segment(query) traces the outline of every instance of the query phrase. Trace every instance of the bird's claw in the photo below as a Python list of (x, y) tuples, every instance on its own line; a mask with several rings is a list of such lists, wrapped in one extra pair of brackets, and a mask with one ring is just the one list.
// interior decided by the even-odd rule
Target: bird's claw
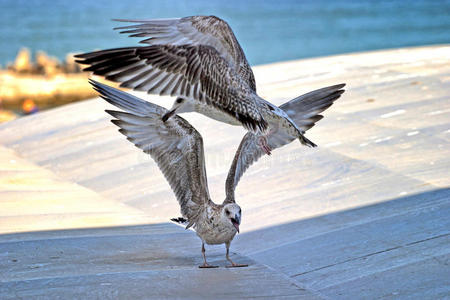
[(199, 266), (199, 268), (218, 268), (219, 266), (214, 265), (210, 265), (205, 263), (205, 264)]

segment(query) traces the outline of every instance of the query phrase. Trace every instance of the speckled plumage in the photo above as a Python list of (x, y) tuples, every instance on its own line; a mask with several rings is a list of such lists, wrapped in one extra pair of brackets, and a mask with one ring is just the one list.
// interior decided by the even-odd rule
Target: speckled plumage
[(199, 237), (207, 244), (219, 244), (230, 243), (233, 239), (237, 232), (236, 228), (231, 223), (227, 222), (225, 218), (222, 215), (224, 204), (219, 205), (208, 205), (204, 211), (202, 212), (204, 215), (200, 217), (198, 223), (193, 227)]
[[(153, 158), (171, 186), (180, 205), (182, 218), (171, 219), (178, 223), (182, 223), (188, 228), (192, 227), (203, 242), (209, 244), (225, 244), (227, 248), (227, 259), (235, 266), (242, 266), (232, 262), (228, 255), (231, 242), (238, 231), (241, 218), (241, 209), (235, 202), (234, 192), (240, 179), (249, 166), (260, 158), (264, 153), (258, 145), (258, 136), (250, 132), (245, 135), (236, 153), (228, 174), (226, 182), (226, 198), (222, 204), (215, 204), (210, 198), (207, 183), (202, 137), (187, 121), (177, 115), (163, 122), (161, 116), (167, 113), (166, 109), (154, 104), (142, 100), (129, 94), (94, 81), (90, 81), (93, 86), (104, 100), (125, 111), (106, 111), (115, 118), (112, 122), (120, 128), (119, 132), (125, 135), (127, 139)], [(281, 106), (297, 124), (302, 131), (306, 131), (322, 118), (320, 113), (329, 107), (343, 92), (341, 84), (314, 91), (299, 97)], [(280, 130), (268, 134), (268, 142), (273, 149), (284, 146), (295, 139), (290, 135), (283, 134)], [(205, 261), (203, 267), (210, 267), (206, 262), (204, 246), (201, 247)]]
[[(332, 105), (344, 92), (343, 88), (345, 84), (340, 84), (319, 89), (300, 96), (280, 106), (280, 107), (298, 127), (302, 132), (305, 132), (314, 126), (314, 124), (323, 118), (321, 113)], [(258, 143), (259, 135), (249, 131), (243, 138), (236, 152), (226, 180), (226, 202), (234, 203), (234, 193), (237, 185), (244, 172), (254, 163), (265, 154)], [(271, 149), (276, 149), (288, 144), (295, 140), (295, 135), (291, 131), (296, 129), (288, 128), (285, 130), (272, 130), (267, 136), (267, 140), (268, 144)]]
[(176, 113), (195, 111), (219, 121), (234, 125), (241, 125), (260, 137), (261, 147), (270, 155), (270, 150), (267, 143), (267, 135), (276, 131), (299, 139), (302, 144), (313, 147), (316, 145), (306, 138), (301, 130), (284, 111), (257, 95), (254, 75), (242, 49), (228, 24), (223, 20), (214, 16), (194, 16), (182, 18), (140, 21), (136, 20), (119, 20), (136, 24), (117, 28), (133, 37), (146, 37), (141, 42), (149, 46), (110, 49), (77, 55), (78, 63), (90, 65), (86, 70), (114, 81), (121, 82), (121, 86), (154, 94), (176, 96), (186, 100), (178, 105), (175, 101), (171, 114), (164, 116), (164, 120)]
[[(106, 112), (115, 118), (111, 121), (120, 128), (119, 132), (126, 136), (128, 140), (153, 158), (169, 183), (180, 205), (181, 214), (187, 221), (186, 229), (192, 227), (203, 242), (209, 244), (227, 244), (227, 259), (235, 266), (241, 266), (232, 262), (228, 255), (228, 250), (231, 242), (238, 231), (241, 218), (241, 209), (235, 202), (225, 202), (221, 204), (215, 204), (210, 198), (207, 183), (207, 179), (205, 167), (202, 136), (188, 122), (179, 116), (175, 116), (165, 122), (160, 119), (167, 110), (157, 105), (142, 100), (129, 94), (91, 80), (90, 82), (103, 99), (124, 111), (117, 111), (107, 110)], [(209, 266), (205, 259), (204, 267)]]
[(226, 22), (216, 17), (195, 16), (178, 19), (139, 21), (129, 21), (141, 23), (132, 26), (120, 27), (123, 33), (133, 33), (132, 36), (149, 37), (141, 42), (150, 46), (120, 48), (99, 51), (77, 55), (78, 63), (91, 65), (84, 71), (91, 71), (95, 74), (104, 76), (109, 80), (121, 82), (120, 86), (155, 94), (177, 96), (185, 98), (191, 101), (206, 104), (213, 108), (202, 111), (208, 115), (226, 114), (237, 121), (249, 130), (264, 132), (267, 128), (267, 123), (262, 116), (258, 106), (258, 101), (255, 91), (256, 87), (253, 73), (237, 40)]

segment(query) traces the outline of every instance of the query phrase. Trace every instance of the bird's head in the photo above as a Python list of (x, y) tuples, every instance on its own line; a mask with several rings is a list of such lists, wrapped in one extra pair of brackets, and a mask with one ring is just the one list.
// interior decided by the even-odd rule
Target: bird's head
[(174, 102), (171, 109), (162, 117), (162, 119), (164, 122), (171, 117), (176, 114), (177, 114), (185, 112), (189, 112), (193, 111), (192, 105), (185, 99), (183, 98), (177, 98)]
[(229, 222), (234, 226), (238, 233), (239, 233), (239, 226), (241, 222), (241, 210), (240, 206), (235, 203), (229, 203), (231, 204), (227, 204), (223, 207), (222, 214), (222, 219), (225, 219), (226, 222)]

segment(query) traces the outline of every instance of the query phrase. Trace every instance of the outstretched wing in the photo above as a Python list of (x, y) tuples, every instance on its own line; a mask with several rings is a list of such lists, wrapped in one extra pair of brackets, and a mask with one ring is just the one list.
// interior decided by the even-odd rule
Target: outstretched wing
[(169, 183), (181, 207), (181, 214), (188, 219), (191, 226), (196, 222), (199, 213), (204, 205), (210, 199), (207, 184), (202, 137), (187, 121), (180, 117), (176, 116), (164, 122), (160, 118), (168, 111), (164, 108), (142, 100), (129, 94), (92, 80), (90, 82), (103, 99), (124, 111), (117, 111), (107, 110), (106, 112), (115, 118), (111, 122), (120, 127), (119, 132), (126, 136), (128, 140), (153, 158)]
[(129, 34), (130, 37), (146, 37), (141, 43), (153, 45), (161, 44), (180, 45), (204, 45), (213, 47), (246, 82), (254, 90), (256, 90), (255, 78), (251, 68), (239, 43), (229, 25), (223, 20), (214, 16), (191, 16), (182, 18), (170, 19), (138, 20), (116, 20), (123, 22), (131, 22), (136, 24), (128, 26), (118, 27), (114, 29), (123, 30), (119, 33)]
[(251, 89), (237, 74), (213, 47), (202, 45), (153, 45), (145, 47), (135, 47), (111, 49), (77, 55), (78, 63), (91, 65), (84, 71), (92, 71), (97, 75), (101, 75), (112, 81), (121, 82), (121, 86), (160, 95), (168, 95), (182, 97), (208, 104), (213, 106), (235, 118), (239, 121), (248, 129), (254, 131), (265, 131), (267, 123), (263, 118), (258, 108), (256, 94)]
[[(343, 88), (346, 84), (341, 84), (327, 87), (313, 91), (298, 97), (280, 106), (297, 125), (300, 129), (304, 132), (314, 126), (316, 122), (324, 118), (320, 114), (334, 103), (341, 95), (344, 91)], [(248, 132), (243, 138), (237, 150), (228, 174), (226, 182), (226, 198), (225, 202), (234, 202), (234, 191), (241, 177), (248, 168), (261, 157), (265, 154), (258, 144), (258, 135)], [(268, 135), (267, 140), (268, 144), (271, 149), (275, 149), (288, 144), (293, 141), (296, 137), (288, 136), (279, 131), (274, 134)]]

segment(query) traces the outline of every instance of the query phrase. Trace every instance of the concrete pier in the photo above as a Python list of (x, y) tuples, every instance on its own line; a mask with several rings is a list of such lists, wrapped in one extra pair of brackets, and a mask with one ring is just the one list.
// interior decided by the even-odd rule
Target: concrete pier
[[(202, 262), (200, 241), (195, 234), (169, 222), (170, 218), (179, 216), (179, 207), (166, 181), (154, 162), (120, 135), (103, 109), (112, 107), (98, 98), (57, 108), (0, 125), (0, 299), (35, 298), (129, 299), (195, 298), (346, 299), (442, 299), (450, 296), (450, 45), (436, 45), (299, 60), (254, 67), (258, 93), (277, 105), (306, 92), (332, 84), (347, 83), (345, 95), (324, 113), (325, 117), (306, 136), (320, 146), (314, 149), (306, 148), (295, 142), (260, 160), (247, 171), (237, 189), (236, 199), (243, 209), (241, 232), (231, 244), (235, 261), (250, 264), (248, 268), (226, 269), (224, 246), (207, 247), (207, 256), (211, 262), (220, 265), (219, 269), (204, 270), (196, 267)], [(194, 113), (185, 116), (203, 136), (210, 193), (213, 201), (223, 201), (225, 179), (235, 151), (244, 133), (243, 129), (216, 122)], [(145, 99), (168, 107), (173, 102), (168, 98), (137, 94)]]

